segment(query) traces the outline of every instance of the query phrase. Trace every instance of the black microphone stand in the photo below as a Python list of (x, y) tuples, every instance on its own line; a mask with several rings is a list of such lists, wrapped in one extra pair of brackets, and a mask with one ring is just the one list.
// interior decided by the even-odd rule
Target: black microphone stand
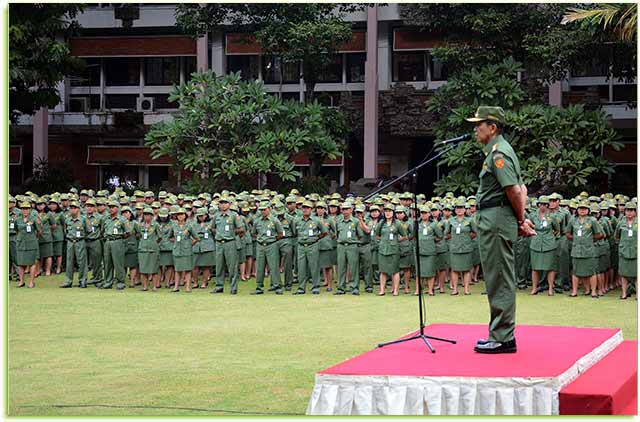
[(422, 339), (432, 353), (436, 352), (428, 339), (447, 342), (456, 344), (455, 340), (431, 336), (426, 335), (424, 331), (425, 325), (425, 315), (426, 311), (423, 312), (424, 304), (422, 284), (420, 278), (420, 255), (418, 235), (419, 219), (419, 215), (417, 207), (417, 181), (418, 171), (423, 167), (455, 148), (455, 143), (446, 149), (429, 159), (422, 162), (417, 166), (397, 177), (390, 182), (364, 197), (364, 200), (368, 199), (396, 183), (398, 181), (410, 175), (412, 176), (412, 190), (414, 197), (413, 205), (414, 215), (414, 221), (413, 234), (416, 257), (416, 281), (418, 285), (419, 322), (420, 326), (419, 333), (410, 337), (378, 344), (378, 348), (393, 344), (406, 342), (419, 339)]

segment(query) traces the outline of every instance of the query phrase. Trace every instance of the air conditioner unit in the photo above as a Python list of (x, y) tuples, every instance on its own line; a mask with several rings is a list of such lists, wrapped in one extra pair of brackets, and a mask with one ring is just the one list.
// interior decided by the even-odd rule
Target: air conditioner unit
[(79, 113), (80, 112), (85, 113), (89, 111), (90, 107), (90, 97), (69, 97), (69, 103), (68, 112), (75, 112)]
[(152, 97), (138, 97), (137, 100), (137, 111), (140, 112), (151, 112), (155, 110), (154, 98)]

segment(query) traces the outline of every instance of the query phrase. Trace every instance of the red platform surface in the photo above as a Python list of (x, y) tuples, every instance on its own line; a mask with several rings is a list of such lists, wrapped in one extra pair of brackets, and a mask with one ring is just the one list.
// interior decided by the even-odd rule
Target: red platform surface
[(344, 375), (378, 375), (419, 377), (423, 376), (496, 377), (557, 377), (566, 371), (581, 358), (618, 333), (620, 329), (517, 325), (516, 334), (518, 353), (493, 355), (479, 354), (473, 351), (474, 346), (479, 338), (487, 338), (487, 325), (453, 324), (433, 324), (425, 327), (425, 335), (455, 339), (458, 344), (451, 344), (435, 340), (431, 342), (437, 352), (432, 354), (421, 339), (375, 349), (319, 372), (319, 374)]
[(625, 341), (601, 360), (575, 380), (560, 391), (559, 398), (560, 414), (567, 415), (635, 415), (637, 411), (637, 341)]

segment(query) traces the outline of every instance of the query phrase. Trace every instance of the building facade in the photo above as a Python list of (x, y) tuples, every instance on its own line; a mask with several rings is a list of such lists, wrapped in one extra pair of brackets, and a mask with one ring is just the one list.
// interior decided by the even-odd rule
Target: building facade
[[(34, 160), (42, 156), (52, 162), (70, 162), (76, 180), (84, 187), (100, 188), (113, 176), (134, 181), (140, 185), (155, 188), (177, 186), (188, 174), (175, 173), (170, 159), (152, 160), (144, 143), (144, 135), (152, 124), (170, 118), (177, 106), (168, 100), (172, 85), (186, 81), (192, 72), (211, 69), (218, 74), (240, 71), (243, 78), (264, 81), (267, 90), (286, 99), (304, 100), (305, 85), (299, 64), (282, 64), (278, 57), (263, 55), (249, 34), (223, 31), (209, 34), (197, 40), (180, 33), (175, 23), (174, 4), (130, 4), (124, 11), (120, 4), (92, 4), (78, 18), (82, 30), (81, 35), (68, 40), (72, 54), (85, 59), (86, 67), (81, 74), (69, 76), (58, 86), (63, 101), (51, 110), (42, 109), (32, 117), (24, 116), (12, 130), (10, 149), (10, 183), (17, 186), (31, 173)], [(420, 161), (431, 147), (434, 140), (424, 102), (447, 78), (447, 71), (430, 53), (442, 42), (438, 38), (403, 25), (396, 3), (351, 14), (346, 18), (353, 24), (353, 38), (338, 51), (316, 85), (317, 96), (325, 105), (340, 105), (354, 114), (359, 122), (349, 140), (349, 157), (324, 163), (323, 171), (338, 185), (346, 185), (355, 180), (397, 176)], [(547, 87), (549, 103), (557, 106), (590, 102), (605, 110), (627, 146), (623, 154), (603, 150), (619, 167), (616, 184), (636, 186), (636, 110), (627, 108), (628, 99), (635, 99), (636, 85), (607, 78), (606, 58), (596, 58), (581, 69), (577, 69), (564, 81)], [(422, 188), (428, 192), (438, 175), (438, 168), (427, 171)], [(303, 172), (308, 163), (303, 155), (293, 159)]]

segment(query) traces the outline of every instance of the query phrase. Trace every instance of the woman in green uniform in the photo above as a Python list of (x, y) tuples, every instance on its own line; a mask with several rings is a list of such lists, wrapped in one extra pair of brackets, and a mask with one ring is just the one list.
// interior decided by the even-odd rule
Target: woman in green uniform
[(170, 236), (174, 240), (173, 256), (175, 275), (173, 292), (178, 292), (182, 281), (186, 285), (185, 292), (191, 292), (191, 273), (193, 269), (193, 246), (199, 239), (194, 227), (186, 221), (186, 213), (184, 208), (179, 208), (176, 212), (176, 220), (172, 225)]
[[(428, 205), (424, 204), (419, 207), (420, 215), (420, 222), (418, 228), (418, 233), (420, 269), (419, 279), (421, 283), (427, 282), (429, 296), (434, 296), (434, 286), (435, 276), (437, 272), (436, 263), (437, 250), (436, 247), (437, 243), (442, 240), (443, 235), (442, 231), (438, 228), (438, 223), (434, 221), (430, 221), (431, 214), (431, 210)], [(419, 295), (419, 286), (416, 285), (415, 295)]]
[[(618, 279), (618, 259), (619, 255), (618, 253), (617, 242), (615, 239), (615, 235), (612, 235), (609, 240), (610, 240), (610, 254), (611, 262), (609, 280), (609, 284), (608, 289), (612, 290), (619, 286)], [(609, 202), (609, 211), (608, 215), (612, 226), (615, 232), (619, 222), (618, 216), (616, 216), (617, 206), (614, 199)]]
[(52, 232), (56, 227), (56, 223), (52, 219), (46, 204), (46, 200), (41, 196), (36, 203), (36, 207), (41, 226), (41, 233), (39, 239), (39, 259), (37, 263), (36, 275), (39, 276), (44, 269), (45, 276), (50, 276), (51, 272), (53, 251), (52, 242)]
[(40, 235), (41, 226), (39, 219), (36, 214), (31, 213), (32, 209), (30, 203), (25, 201), (20, 204), (21, 215), (16, 220), (15, 226), (16, 234), (16, 262), (19, 267), (19, 281), (17, 287), (25, 287), (24, 275), (27, 271), (29, 274), (29, 288), (35, 287), (34, 281), (36, 274), (36, 262), (38, 258), (38, 239)]
[[(136, 285), (138, 280), (138, 240), (136, 236), (130, 236), (125, 239), (125, 271), (129, 270), (129, 276), (130, 280), (129, 287), (133, 289)], [(128, 231), (133, 231), (135, 222), (131, 208), (128, 205), (121, 208), (121, 214), (127, 221)]]
[(160, 284), (164, 284), (166, 288), (170, 288), (170, 284), (173, 284), (174, 271), (173, 254), (172, 256), (173, 242), (170, 238), (172, 223), (169, 217), (169, 210), (166, 208), (161, 208), (158, 212), (158, 220), (161, 239), (159, 247)]
[(449, 250), (450, 254), (452, 291), (451, 295), (458, 295), (458, 274), (462, 277), (465, 295), (470, 295), (469, 287), (471, 279), (471, 271), (473, 264), (472, 259), (473, 245), (472, 241), (476, 236), (476, 231), (473, 222), (470, 218), (465, 216), (465, 199), (458, 199), (455, 204), (455, 216), (451, 219), (446, 232), (445, 238), (449, 240)]
[(248, 204), (244, 204), (241, 208), (242, 215), (245, 225), (245, 234), (243, 238), (245, 245), (245, 256), (239, 258), (245, 262), (244, 273), (241, 274), (241, 281), (248, 281), (251, 277), (251, 272), (253, 265), (253, 258), (254, 254), (253, 249), (253, 240), (252, 236), (248, 234), (252, 231), (253, 220), (250, 214), (251, 210)]
[(384, 296), (388, 276), (392, 278), (392, 294), (397, 297), (400, 279), (400, 269), (399, 265), (400, 255), (400, 242), (406, 238), (407, 234), (401, 222), (397, 221), (394, 214), (395, 208), (393, 204), (388, 203), (384, 205), (384, 219), (378, 223), (375, 229), (375, 235), (378, 242), (378, 264), (380, 275), (380, 289), (378, 296)]
[[(332, 238), (332, 245), (333, 247), (330, 254), (330, 258), (332, 265), (332, 276), (337, 274), (337, 247), (338, 243), (337, 234), (337, 221), (340, 216), (339, 209), (339, 201), (336, 199), (329, 201), (328, 208), (328, 214), (327, 218), (332, 221), (336, 229), (336, 236)], [(327, 287), (331, 289), (331, 284)]]
[(622, 285), (622, 291), (620, 299), (627, 299), (627, 290), (629, 281), (635, 281), (636, 295), (636, 299), (638, 294), (637, 279), (637, 250), (638, 234), (637, 207), (634, 202), (627, 202), (625, 208), (625, 216), (620, 219), (617, 226), (615, 234), (615, 238), (618, 245), (618, 271), (621, 277)]
[(156, 291), (159, 286), (159, 244), (162, 238), (159, 224), (153, 220), (153, 209), (146, 206), (143, 210), (143, 221), (134, 223), (134, 235), (138, 240), (138, 255), (139, 271), (142, 281), (142, 291), (147, 291), (149, 279), (152, 283), (152, 290)]
[(213, 231), (213, 224), (208, 217), (207, 208), (199, 208), (196, 213), (197, 222), (194, 227), (200, 241), (193, 245), (194, 261), (194, 267), (192, 275), (194, 288), (198, 287), (198, 275), (202, 270), (203, 278), (200, 288), (204, 289), (208, 287), (211, 272), (211, 268), (215, 262), (215, 245)]
[[(448, 242), (444, 239), (436, 244), (436, 253), (435, 264), (437, 273), (436, 274), (436, 283), (441, 295), (445, 293), (445, 287), (449, 265), (449, 259)], [(441, 205), (435, 203), (431, 208), (431, 221), (435, 222), (439, 230), (443, 233), (445, 233), (449, 223), (448, 219), (441, 218)], [(447, 203), (442, 206), (451, 207)]]
[(410, 279), (414, 256), (413, 251), (413, 239), (414, 223), (410, 216), (405, 206), (398, 206), (395, 210), (397, 221), (399, 221), (407, 235), (405, 239), (400, 242), (400, 249), (399, 268), (401, 273), (401, 277), (404, 283), (404, 294), (410, 294)]
[(596, 219), (589, 215), (589, 206), (587, 202), (583, 200), (578, 205), (578, 214), (567, 227), (566, 231), (566, 235), (568, 239), (573, 241), (571, 253), (573, 266), (572, 285), (572, 292), (570, 297), (576, 297), (579, 283), (580, 281), (585, 288), (585, 295), (591, 294), (592, 298), (598, 298), (596, 280), (597, 253), (595, 242), (603, 237), (602, 229)]
[(319, 201), (316, 205), (316, 214), (321, 223), (326, 229), (328, 234), (319, 240), (319, 267), (323, 273), (324, 281), (328, 293), (332, 291), (333, 267), (333, 255), (335, 251), (334, 244), (336, 237), (336, 228), (335, 221), (327, 216), (327, 206), (325, 202)]
[[(52, 224), (52, 261), (54, 258), (56, 267), (55, 274), (60, 274), (62, 270), (63, 240), (64, 242), (64, 213), (61, 212), (57, 197), (52, 197), (49, 201), (49, 209), (50, 221)], [(55, 228), (53, 225), (55, 222)]]
[(532, 237), (529, 248), (532, 273), (532, 286), (531, 295), (536, 295), (540, 278), (542, 272), (547, 271), (548, 289), (548, 295), (552, 296), (554, 292), (555, 271), (557, 240), (560, 228), (556, 219), (552, 218), (549, 212), (549, 197), (544, 195), (539, 198), (537, 203), (538, 207), (538, 211), (533, 213), (530, 218), (535, 227), (537, 235)]

